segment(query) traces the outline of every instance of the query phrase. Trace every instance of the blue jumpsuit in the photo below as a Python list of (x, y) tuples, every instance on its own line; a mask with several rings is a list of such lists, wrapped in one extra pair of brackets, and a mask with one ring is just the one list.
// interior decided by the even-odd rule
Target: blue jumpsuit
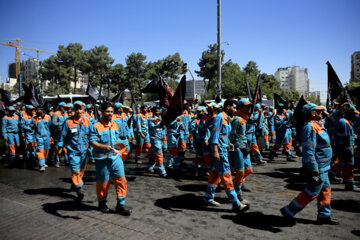
[(10, 160), (13, 161), (16, 155), (16, 150), (15, 146), (19, 147), (19, 128), (20, 120), (19, 115), (14, 114), (11, 116), (8, 115), (3, 117), (2, 122), (2, 134), (4, 138), (7, 138), (6, 143), (10, 156)]
[(260, 150), (257, 144), (256, 133), (255, 135), (256, 129), (256, 128), (255, 124), (259, 124), (261, 121), (259, 112), (255, 111), (256, 112), (253, 112), (249, 119), (247, 121), (247, 132), (248, 144), (251, 150), (254, 155), (254, 158), (259, 162), (262, 158), (262, 154), (261, 156)]
[(228, 197), (232, 203), (234, 207), (239, 206), (240, 202), (234, 189), (232, 179), (230, 166), (228, 158), (230, 143), (229, 139), (229, 135), (231, 131), (231, 127), (228, 116), (223, 112), (218, 114), (215, 118), (213, 123), (213, 127), (211, 133), (210, 143), (213, 151), (214, 145), (217, 145), (220, 158), (220, 161), (213, 161), (213, 162), (209, 177), (206, 192), (204, 197), (205, 201), (211, 202), (214, 201), (215, 191), (219, 183), (222, 182), (224, 188)]
[(60, 161), (60, 157), (58, 154), (59, 144), (58, 144), (60, 140), (62, 134), (62, 130), (63, 124), (68, 117), (68, 113), (66, 111), (60, 112), (62, 111), (57, 111), (53, 114), (52, 119), (52, 125), (53, 127), (52, 132), (52, 136), (54, 141), (55, 147), (54, 151), (55, 153), (55, 160), (58, 164)]
[(334, 131), (335, 132), (334, 137), (334, 143), (335, 145), (334, 150), (339, 159), (340, 166), (344, 176), (344, 181), (346, 189), (351, 190), (356, 187), (354, 181), (354, 148), (355, 142), (354, 131), (351, 122), (344, 118), (340, 118), (340, 120), (336, 123)]
[(304, 126), (301, 133), (302, 139), (303, 154), (302, 161), (303, 166), (309, 171), (312, 172), (318, 171), (321, 182), (317, 187), (308, 181), (304, 189), (296, 198), (292, 200), (290, 204), (285, 207), (285, 211), (291, 216), (293, 216), (304, 208), (309, 203), (316, 198), (318, 202), (318, 218), (328, 218), (331, 214), (330, 201), (331, 203), (331, 191), (328, 173), (330, 166), (332, 154), (332, 149), (330, 143), (330, 139), (324, 127), (321, 122), (313, 121), (307, 121)]
[[(96, 186), (97, 197), (99, 202), (106, 202), (107, 200), (108, 189), (112, 181), (116, 190), (118, 204), (123, 205), (125, 204), (126, 197), (127, 191), (127, 184), (125, 176), (124, 167), (120, 154), (113, 151), (107, 152), (101, 149), (93, 148), (93, 156), (95, 160), (96, 174), (97, 181)], [(101, 121), (92, 126), (90, 132), (90, 143), (96, 142), (101, 144), (108, 145), (114, 148), (118, 143), (119, 129), (115, 121), (110, 121), (109, 125), (105, 123), (105, 122), (102, 118)]]
[(289, 120), (289, 116), (285, 112), (280, 113), (280, 112), (275, 116), (274, 123), (275, 121), (276, 141), (273, 150), (276, 151), (283, 145), (286, 152), (287, 158), (287, 159), (291, 158), (291, 147), (292, 141), (291, 132), (291, 128), (288, 128), (287, 125)]
[(151, 148), (152, 152), (152, 157), (149, 161), (148, 168), (149, 171), (153, 171), (154, 168), (156, 163), (160, 172), (160, 175), (165, 175), (166, 171), (163, 162), (163, 141), (164, 137), (163, 133), (163, 129), (159, 122), (154, 123), (158, 118), (154, 115), (152, 118), (148, 120), (148, 127), (149, 131)]
[(50, 133), (51, 119), (49, 115), (45, 115), (44, 117), (39, 116), (35, 116), (33, 119), (35, 127), (35, 133), (37, 145), (36, 148), (36, 153), (39, 161), (39, 165), (40, 167), (44, 167), (49, 153), (50, 147)]
[(82, 178), (84, 174), (86, 165), (86, 159), (88, 150), (90, 129), (91, 125), (89, 119), (85, 118), (81, 118), (77, 120), (72, 116), (65, 121), (62, 128), (62, 132), (58, 146), (63, 147), (66, 145), (70, 168), (72, 172), (72, 181), (76, 189), (77, 188), (82, 188), (83, 184)]
[(26, 153), (28, 159), (36, 159), (35, 148), (35, 142), (36, 144), (35, 135), (35, 128), (33, 118), (34, 117), (27, 114), (23, 114), (23, 116), (21, 120), (21, 126), (22, 130), (25, 135)]
[(177, 119), (173, 121), (167, 126), (167, 138), (169, 153), (169, 158), (167, 163), (167, 167), (172, 167), (174, 163), (178, 169), (180, 167), (180, 163), (178, 153), (178, 146), (179, 134), (179, 130), (181, 123)]
[(242, 193), (242, 187), (245, 181), (245, 178), (253, 172), (252, 166), (250, 158), (250, 154), (246, 150), (248, 147), (248, 142), (246, 134), (246, 120), (250, 118), (245, 115), (236, 116), (232, 122), (231, 126), (230, 141), (236, 149), (232, 152), (230, 152), (231, 160), (231, 167), (235, 171), (234, 188), (238, 196)]

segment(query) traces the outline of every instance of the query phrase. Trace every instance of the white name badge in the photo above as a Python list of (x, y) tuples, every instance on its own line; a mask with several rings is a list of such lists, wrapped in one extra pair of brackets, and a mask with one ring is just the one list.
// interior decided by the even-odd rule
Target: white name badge
[(71, 131), (71, 133), (76, 133), (77, 132), (77, 128), (72, 128)]

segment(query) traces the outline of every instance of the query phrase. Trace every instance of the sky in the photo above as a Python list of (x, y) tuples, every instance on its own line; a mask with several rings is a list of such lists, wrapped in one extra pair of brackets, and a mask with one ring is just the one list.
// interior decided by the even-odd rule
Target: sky
[[(199, 70), (198, 63), (203, 51), (207, 50), (209, 45), (217, 42), (217, 0), (75, 0), (50, 1), (46, 0), (0, 0), (0, 42), (8, 42), (8, 39), (21, 38), (21, 46), (56, 52), (59, 45), (67, 45), (71, 43), (81, 43), (84, 50), (103, 45), (109, 48), (110, 56), (115, 59), (114, 64), (120, 63), (125, 65), (125, 58), (132, 53), (140, 52), (147, 57), (146, 61), (156, 61), (174, 53), (179, 52), (182, 59), (194, 74), (196, 79), (202, 79), (193, 72)], [(230, 59), (242, 68), (250, 61), (255, 61), (261, 73), (274, 74), (278, 68), (296, 65), (308, 69), (308, 76), (310, 80), (310, 91), (327, 91), (327, 60), (331, 63), (343, 83), (349, 82), (351, 67), (351, 55), (356, 51), (360, 51), (360, 0), (352, 0), (221, 0), (221, 39), (228, 44), (222, 44), (222, 48), (225, 52), (225, 61)], [(14, 61), (16, 48), (0, 45), (0, 77), (4, 83), (8, 73), (8, 64)], [(26, 55), (21, 55), (22, 60), (31, 56), (36, 57), (36, 51), (22, 50)], [(40, 53), (40, 60), (48, 58), (50, 54)]]

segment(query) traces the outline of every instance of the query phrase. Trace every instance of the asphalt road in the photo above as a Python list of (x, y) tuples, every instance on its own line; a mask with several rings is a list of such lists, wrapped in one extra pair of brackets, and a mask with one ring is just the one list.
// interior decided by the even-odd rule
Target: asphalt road
[[(297, 158), (297, 162), (286, 162), (284, 157), (280, 155), (274, 162), (261, 166), (254, 166), (254, 173), (248, 177), (245, 187), (244, 197), (251, 202), (250, 210), (240, 215), (231, 212), (231, 206), (223, 189), (219, 186), (215, 199), (222, 204), (217, 208), (204, 206), (202, 201), (208, 178), (194, 176), (187, 173), (180, 179), (174, 178), (170, 174), (169, 178), (159, 178), (157, 174), (146, 174), (146, 165), (135, 165), (132, 157), (125, 165), (128, 184), (127, 206), (133, 207), (133, 214), (128, 218), (115, 213), (105, 214), (98, 212), (95, 188), (95, 170), (93, 164), (88, 164), (84, 179), (85, 199), (80, 205), (74, 203), (76, 193), (70, 191), (71, 175), (69, 167), (49, 168), (42, 174), (35, 168), (29, 169), (22, 165), (9, 169), (6, 162), (0, 162), (0, 239), (164, 239), (274, 239), (355, 239), (360, 237), (360, 193), (345, 191), (343, 184), (332, 184), (332, 207), (333, 217), (341, 221), (339, 226), (316, 225), (317, 205), (315, 200), (296, 216), (297, 224), (292, 227), (281, 215), (279, 209), (290, 202), (304, 188), (304, 183), (299, 176), (299, 168), (301, 164), (301, 158)], [(116, 203), (115, 190), (111, 185), (108, 197), (108, 206), (114, 210)], [(188, 164), (194, 153), (186, 153)], [(358, 172), (355, 180), (359, 180)]]

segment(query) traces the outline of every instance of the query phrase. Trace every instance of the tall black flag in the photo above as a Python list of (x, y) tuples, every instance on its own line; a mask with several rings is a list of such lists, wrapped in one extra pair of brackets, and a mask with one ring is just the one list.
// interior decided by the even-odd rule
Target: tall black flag
[(249, 100), (251, 102), (253, 102), (253, 95), (248, 81), (246, 75), (245, 78), (245, 87), (247, 91)]
[(166, 113), (163, 118), (162, 125), (168, 125), (180, 115), (183, 113), (183, 103), (185, 99), (186, 85), (186, 75), (184, 75), (181, 80), (177, 88), (173, 97), (171, 98), (169, 106)]
[(305, 121), (304, 117), (302, 116), (302, 112), (303, 106), (307, 104), (307, 102), (302, 95), (296, 107), (293, 115), (294, 123), (294, 124), (296, 128), (296, 141), (299, 143), (301, 143), (301, 131)]
[(257, 81), (257, 83), (255, 91), (253, 98), (253, 102), (255, 106), (256, 103), (260, 103), (260, 104), (262, 103), (262, 99), (260, 98), (262, 98), (261, 87), (261, 80), (260, 76), (262, 75), (259, 75)]
[(330, 100), (331, 101), (335, 100), (336, 98), (340, 96), (343, 91), (343, 87), (341, 82), (333, 68), (329, 61), (325, 62), (328, 66), (328, 89)]
[(276, 110), (278, 107), (279, 103), (284, 103), (282, 104), (286, 103), (286, 100), (279, 95), (275, 93), (274, 94), (274, 103)]
[(86, 92), (87, 95), (89, 95), (89, 97), (95, 101), (97, 101), (99, 97), (99, 93), (98, 91), (91, 81), (89, 81), (88, 84)]
[(111, 102), (121, 102), (119, 103), (124, 104), (124, 92), (121, 92), (119, 93), (111, 99)]

